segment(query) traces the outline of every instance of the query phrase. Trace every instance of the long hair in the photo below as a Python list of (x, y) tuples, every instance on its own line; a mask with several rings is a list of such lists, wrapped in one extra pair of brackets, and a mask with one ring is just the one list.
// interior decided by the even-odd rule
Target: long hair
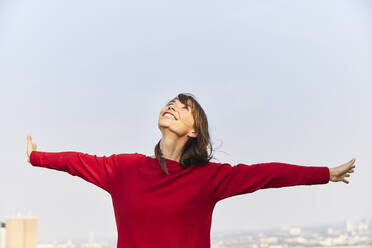
[[(183, 151), (180, 158), (180, 164), (183, 169), (187, 168), (194, 164), (198, 166), (204, 165), (208, 164), (210, 160), (214, 158), (212, 154), (213, 150), (212, 144), (210, 138), (208, 127), (208, 122), (207, 117), (204, 111), (193, 95), (189, 93), (180, 93), (177, 97), (173, 98), (173, 100), (177, 99), (186, 106), (190, 106), (188, 101), (191, 100), (191, 105), (192, 113), (194, 120), (194, 128), (197, 133), (197, 137), (189, 137), (189, 139), (186, 143)], [(163, 155), (160, 148), (160, 139), (154, 149), (155, 156), (161, 166), (162, 170), (168, 175), (169, 175), (167, 168), (165, 159), (161, 156)]]

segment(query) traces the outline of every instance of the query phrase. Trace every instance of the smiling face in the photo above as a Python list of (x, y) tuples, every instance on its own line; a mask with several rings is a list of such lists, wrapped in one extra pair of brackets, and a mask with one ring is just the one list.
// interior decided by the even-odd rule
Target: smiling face
[(185, 105), (176, 98), (170, 101), (169, 101), (167, 105), (162, 108), (159, 115), (158, 126), (162, 133), (167, 130), (172, 132), (179, 136), (184, 136), (186, 135), (190, 137), (196, 137), (197, 135), (194, 129), (194, 120), (192, 112), (192, 107), (191, 100), (188, 101), (188, 106)]

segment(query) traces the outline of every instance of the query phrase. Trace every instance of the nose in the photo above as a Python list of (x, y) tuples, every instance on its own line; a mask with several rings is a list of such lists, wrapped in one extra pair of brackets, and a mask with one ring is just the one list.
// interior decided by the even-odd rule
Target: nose
[(172, 105), (169, 105), (168, 108), (168, 110), (172, 109), (174, 112), (174, 109)]

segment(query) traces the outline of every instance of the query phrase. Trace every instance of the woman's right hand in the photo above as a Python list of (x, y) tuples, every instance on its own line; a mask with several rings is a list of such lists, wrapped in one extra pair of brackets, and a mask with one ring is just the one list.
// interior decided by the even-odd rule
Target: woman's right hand
[(36, 151), (37, 146), (36, 144), (32, 144), (32, 139), (31, 135), (28, 134), (27, 137), (27, 152), (28, 158), (27, 162), (31, 163), (30, 162), (30, 156), (32, 151)]

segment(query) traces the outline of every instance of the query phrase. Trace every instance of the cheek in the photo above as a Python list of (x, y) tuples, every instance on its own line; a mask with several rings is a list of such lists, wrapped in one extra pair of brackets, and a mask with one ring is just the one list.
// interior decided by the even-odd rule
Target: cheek
[(160, 112), (159, 113), (160, 118), (165, 111), (164, 107), (163, 110), (162, 108)]
[(187, 118), (184, 122), (187, 127), (192, 128), (194, 124), (194, 121), (192, 117), (191, 118)]

